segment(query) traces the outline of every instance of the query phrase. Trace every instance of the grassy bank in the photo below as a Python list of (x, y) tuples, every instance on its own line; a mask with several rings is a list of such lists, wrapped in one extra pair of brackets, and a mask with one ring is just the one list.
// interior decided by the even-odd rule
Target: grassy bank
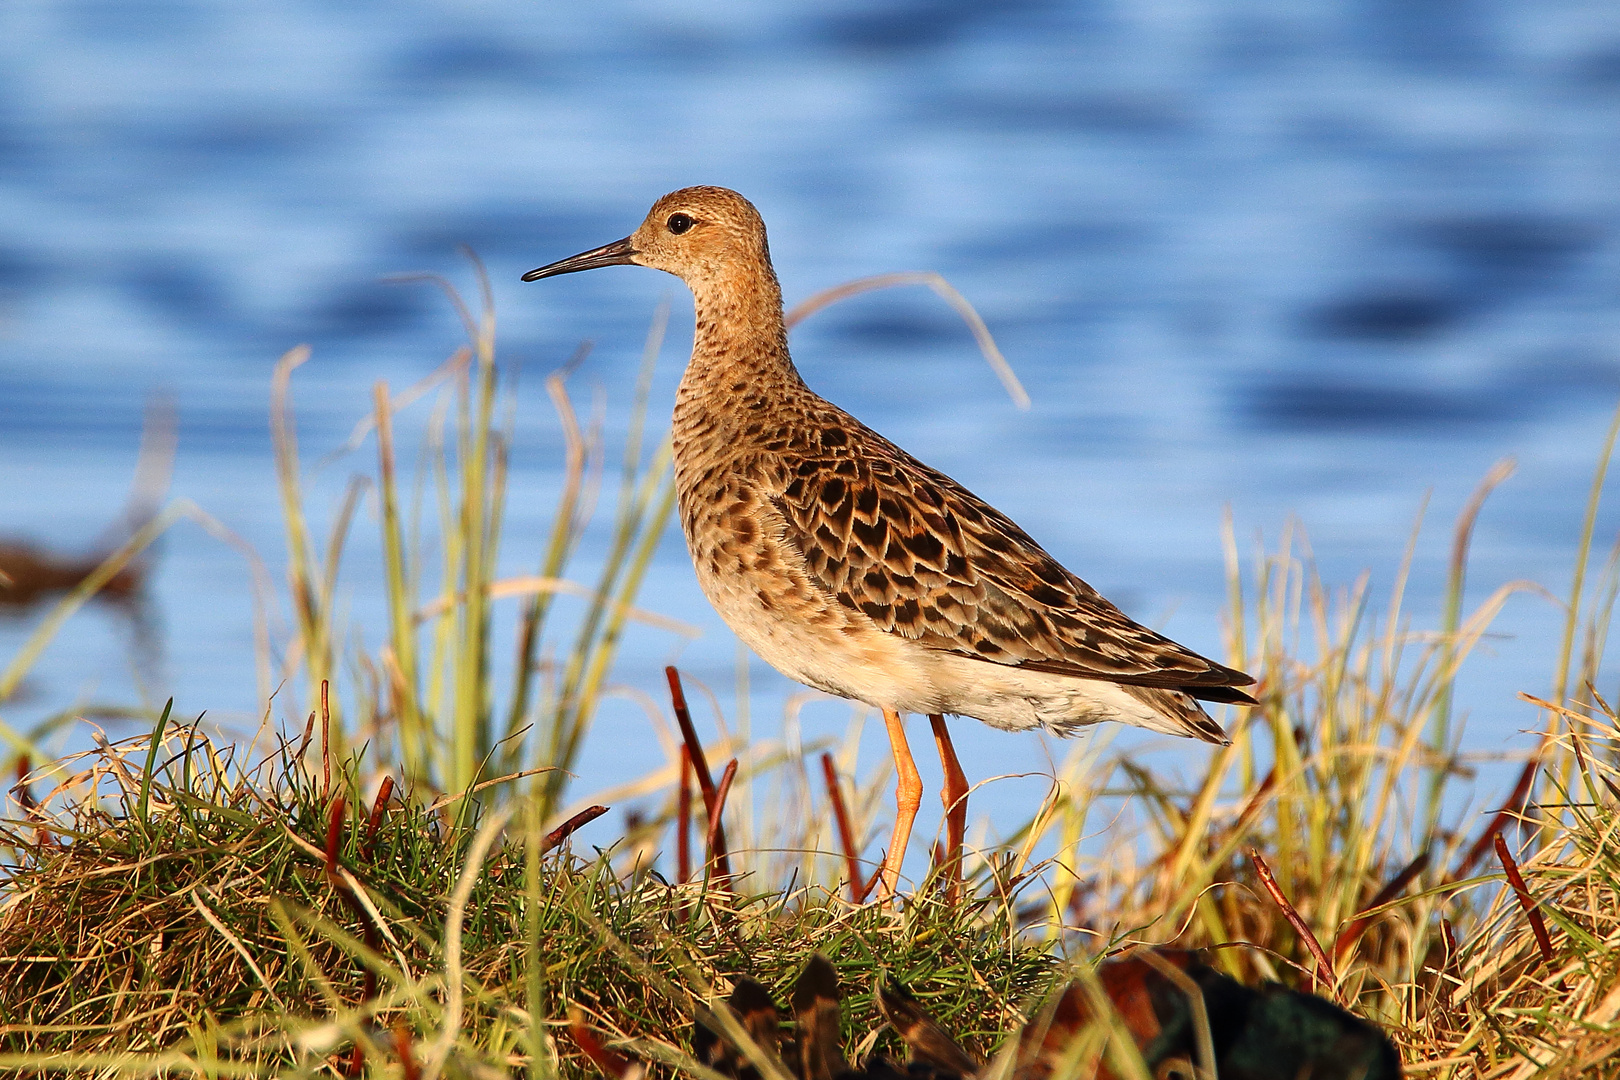
[[(1599, 456), (1540, 747), (1486, 817), (1463, 813), (1469, 765), (1454, 716), (1456, 673), (1518, 585), (1506, 585), (1471, 610), (1462, 604), (1473, 518), (1504, 471), (1493, 472), (1457, 524), (1441, 625), (1417, 629), (1403, 613), (1405, 570), (1388, 598), (1324, 585), (1294, 544), (1244, 557), (1231, 540), (1227, 661), (1259, 675), (1260, 707), (1226, 717), (1231, 747), (1190, 750), (1175, 777), (1082, 747), (1054, 772), (1046, 801), (1002, 843), (968, 851), (960, 901), (931, 876), (898, 912), (852, 902), (850, 883), (875, 867), (889, 776), (773, 743), (711, 739), (706, 756), (770, 795), (766, 820), (740, 799), (713, 829), (676, 760), (624, 789), (656, 807), (600, 852), (577, 851), (560, 831), (573, 808), (566, 783), (616, 651), (641, 579), (669, 514), (668, 448), (635, 424), (619, 461), (606, 560), (589, 584), (567, 578), (608, 458), (597, 425), (576, 418), (562, 371), (547, 381), (567, 442), (567, 474), (544, 555), (531, 576), (497, 578), (510, 416), (488, 303), (466, 315), (471, 346), (404, 394), (380, 385), (353, 441), (376, 456), (317, 539), (303, 492), (291, 396), (300, 350), (278, 365), (272, 403), (289, 556), (286, 640), (263, 633), (262, 680), (300, 699), (286, 736), (268, 753), (213, 743), (199, 725), (164, 713), (149, 734), (47, 764), (32, 731), (4, 731), (27, 773), (1, 837), (9, 863), (0, 912), (0, 1069), (121, 1075), (406, 1074), (398, 1048), (432, 1075), (591, 1075), (567, 1031), (570, 1008), (659, 1071), (704, 1075), (683, 1049), (692, 1014), (748, 972), (781, 997), (813, 950), (830, 956), (848, 988), (846, 1043), (854, 1056), (888, 1041), (869, 996), (884, 972), (902, 980), (975, 1049), (990, 1052), (1069, 973), (1133, 942), (1210, 948), (1211, 963), (1250, 984), (1265, 978), (1312, 990), (1385, 1025), (1414, 1076), (1620, 1075), (1608, 1058), (1620, 1046), (1619, 727), (1595, 683), (1618, 585), (1614, 558), (1597, 568), (1591, 541), (1614, 432)], [(390, 617), (372, 650), (339, 632), (336, 597), (344, 544), (364, 498), (375, 499)], [(3, 676), (12, 682), (95, 585), (92, 574)], [(417, 402), (429, 413), (418, 453), (396, 450), (394, 417)], [(525, 605), (515, 641), (493, 641), (491, 603), (512, 596)], [(127, 559), (191, 507), (161, 513), (113, 558)], [(560, 630), (550, 602), (562, 592), (584, 597), (584, 616)], [(496, 650), (518, 657), (512, 676), (497, 678)], [(647, 371), (658, 350), (662, 318), (649, 336)], [(730, 879), (713, 856), (724, 832)]]
[[(721, 997), (740, 973), (762, 980), (781, 997), (812, 951), (832, 957), (846, 986), (847, 1041), (852, 1054), (889, 1044), (870, 999), (878, 977), (903, 981), (973, 1048), (987, 1053), (1031, 1014), (1054, 983), (1109, 950), (1142, 940), (1213, 947), (1213, 961), (1252, 979), (1257, 972), (1329, 997), (1385, 1024), (1415, 1076), (1611, 1075), (1620, 1037), (1620, 845), (1616, 841), (1616, 718), (1602, 711), (1562, 714), (1572, 728), (1543, 749), (1541, 780), (1519, 814), (1427, 851), (1428, 866), (1390, 850), (1356, 863), (1357, 827), (1328, 825), (1322, 870), (1303, 849), (1285, 856), (1290, 806), (1331, 819), (1331, 797), (1286, 777), (1217, 804), (1211, 829), (1145, 852), (1137, 866), (1073, 877), (1060, 859), (1025, 867), (1012, 846), (976, 857), (969, 896), (954, 905), (930, 882), (900, 912), (849, 903), (838, 878), (803, 884), (743, 874), (727, 885), (710, 874), (677, 884), (635, 862), (632, 843), (590, 857), (548, 844), (529, 799), (473, 815), (405, 800), (353, 801), (358, 761), (331, 762), (331, 776), (305, 766), (295, 747), (249, 768), (189, 725), (167, 726), (157, 751), (142, 737), (67, 762), (82, 797), (71, 811), (6, 827), (15, 861), (0, 929), (0, 1068), (130, 1075), (345, 1074), (358, 1059), (376, 1075), (399, 1075), (397, 1030), (423, 1064), (456, 1075), (592, 1076), (565, 1028), (577, 1009), (621, 1051), (697, 1076), (684, 1039), (696, 1007)], [(1519, 891), (1499, 887), (1502, 839), (1540, 922), (1528, 919)], [(1274, 868), (1280, 900), (1255, 882), (1258, 863)], [(1566, 799), (1557, 793), (1560, 772), (1594, 793)], [(1340, 773), (1373, 767), (1371, 750)]]

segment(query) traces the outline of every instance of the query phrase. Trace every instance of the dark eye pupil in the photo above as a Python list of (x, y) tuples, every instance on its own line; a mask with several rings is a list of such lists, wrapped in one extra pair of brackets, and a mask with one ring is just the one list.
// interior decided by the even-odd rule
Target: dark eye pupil
[(666, 223), (670, 233), (680, 234), (690, 229), (695, 222), (691, 217), (683, 213), (677, 213), (670, 216)]

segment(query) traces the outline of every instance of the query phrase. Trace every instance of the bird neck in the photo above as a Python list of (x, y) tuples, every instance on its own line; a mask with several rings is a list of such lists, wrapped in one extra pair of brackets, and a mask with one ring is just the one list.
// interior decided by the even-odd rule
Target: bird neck
[(704, 408), (725, 404), (727, 413), (737, 408), (739, 400), (768, 399), (806, 390), (788, 351), (780, 288), (773, 271), (767, 264), (722, 279), (694, 282), (695, 324), (693, 350), (678, 392), (677, 406), (702, 404)]

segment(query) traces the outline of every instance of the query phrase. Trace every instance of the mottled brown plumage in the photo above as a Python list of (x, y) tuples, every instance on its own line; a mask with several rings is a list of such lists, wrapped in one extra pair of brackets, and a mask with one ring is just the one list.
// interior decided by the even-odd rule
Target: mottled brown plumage
[(841, 997), (836, 971), (825, 957), (815, 953), (795, 984), (792, 1002), (795, 1017), (799, 1057), (797, 1075), (803, 1080), (837, 1080), (851, 1071), (842, 1050)]
[[(726, 1003), (744, 1030), (759, 1050), (774, 1060), (780, 1052), (780, 1016), (767, 989), (754, 979), (740, 977)], [(761, 1080), (761, 1074), (740, 1049), (725, 1038), (723, 1033), (700, 1021), (694, 1027), (692, 1042), (694, 1055), (700, 1063), (724, 1076), (738, 1080)]]
[(779, 286), (770, 261), (764, 224), (750, 202), (726, 188), (696, 187), (665, 195), (631, 237), (531, 272), (525, 280), (616, 264), (652, 266), (684, 278), (697, 306), (693, 353), (677, 393), (672, 427), (680, 517), (700, 584), (729, 626), (767, 662), (802, 683), (883, 709), (896, 739), (897, 713), (960, 714), (1009, 730), (1043, 727), (1064, 735), (1083, 725), (1109, 719), (1222, 744), (1226, 737), (1196, 700), (1253, 703), (1238, 687), (1254, 681), (1137, 624), (1050, 556), (1016, 524), (955, 481), (925, 465), (813, 391), (800, 378), (788, 351)]
[(877, 996), (880, 1011), (910, 1050), (911, 1064), (922, 1066), (928, 1076), (972, 1077), (979, 1073), (984, 1064), (960, 1045), (953, 1036), (938, 1023), (902, 985), (890, 982), (879, 988)]

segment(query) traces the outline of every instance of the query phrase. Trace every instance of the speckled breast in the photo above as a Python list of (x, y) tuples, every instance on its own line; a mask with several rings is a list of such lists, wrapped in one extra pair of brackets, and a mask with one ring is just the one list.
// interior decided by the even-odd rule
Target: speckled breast
[(699, 584), (714, 607), (734, 632), (764, 659), (788, 676), (833, 693), (848, 693), (817, 660), (819, 640), (830, 631), (837, 636), (842, 619), (836, 604), (813, 587), (803, 570), (798, 552), (783, 539), (781, 519), (769, 496), (770, 469), (763, 462), (735, 459), (706, 468), (680, 467), (677, 472), (678, 496), (682, 525)]

